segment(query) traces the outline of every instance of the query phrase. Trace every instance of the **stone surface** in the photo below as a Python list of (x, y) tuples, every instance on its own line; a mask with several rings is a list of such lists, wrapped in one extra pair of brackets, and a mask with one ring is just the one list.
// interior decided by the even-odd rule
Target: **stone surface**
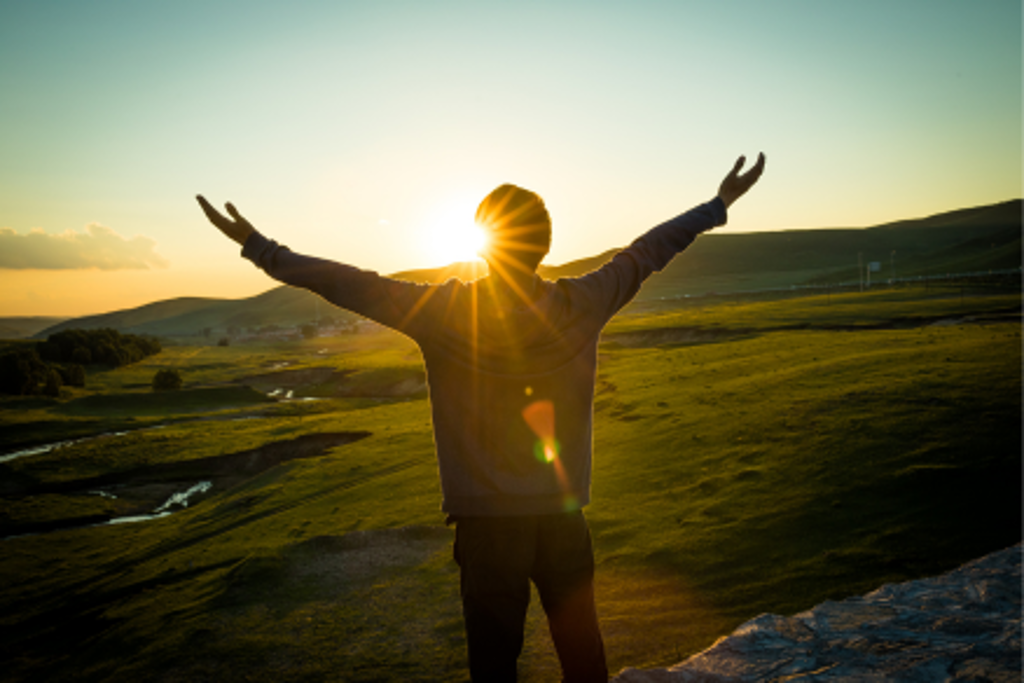
[(789, 617), (765, 613), (741, 625), (736, 631), (705, 650), (668, 669), (624, 669), (612, 683), (704, 683), (846, 681), (966, 681), (1019, 683), (1022, 679), (1021, 640), (1022, 544), (977, 559), (939, 577), (886, 585), (866, 595), (837, 602), (828, 601), (808, 611)]

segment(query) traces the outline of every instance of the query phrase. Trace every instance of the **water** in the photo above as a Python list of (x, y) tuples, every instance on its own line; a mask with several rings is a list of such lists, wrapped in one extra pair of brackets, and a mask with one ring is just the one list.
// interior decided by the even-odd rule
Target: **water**
[(148, 521), (168, 516), (172, 514), (169, 510), (164, 512), (145, 515), (139, 515), (114, 518), (93, 526), (112, 525)]
[(189, 497), (209, 491), (212, 487), (212, 481), (201, 481), (183, 492), (174, 493), (166, 502), (155, 510), (154, 513), (161, 513), (176, 505), (182, 507), (187, 507)]
[(136, 515), (114, 518), (98, 525), (110, 525), (148, 521), (165, 517), (173, 513), (171, 508), (176, 506), (180, 508), (187, 508), (189, 498), (197, 494), (207, 493), (213, 486), (212, 481), (201, 481), (184, 491), (174, 493), (160, 506), (150, 514)]
[(104, 437), (118, 436), (127, 435), (129, 431), (104, 433), (99, 435), (86, 437), (77, 439), (73, 439), (46, 444), (8, 453), (0, 456), (0, 463), (7, 462), (18, 458), (47, 453), (55, 449)]
[(267, 396), (272, 398), (275, 397), (280, 397), (286, 400), (292, 399), (294, 395), (294, 391), (292, 390), (285, 391), (285, 390), (281, 388), (277, 388), (268, 393), (267, 392)]
[[(212, 481), (201, 481), (184, 491), (174, 493), (160, 506), (149, 514), (133, 515), (113, 518), (104, 522), (93, 524), (87, 526), (115, 525), (148, 521), (169, 516), (173, 513), (172, 507), (186, 508), (190, 497), (209, 491), (213, 486)], [(0, 538), (0, 541), (24, 537), (41, 535), (38, 533), (28, 533)], [(96, 490), (88, 493), (102, 496), (108, 498), (117, 499), (116, 495), (103, 491)], [(70, 527), (74, 528), (85, 528), (83, 527)]]
[(0, 463), (6, 462), (17, 458), (45, 453), (62, 446), (69, 445), (76, 442), (76, 440), (68, 440), (21, 450), (0, 456)]

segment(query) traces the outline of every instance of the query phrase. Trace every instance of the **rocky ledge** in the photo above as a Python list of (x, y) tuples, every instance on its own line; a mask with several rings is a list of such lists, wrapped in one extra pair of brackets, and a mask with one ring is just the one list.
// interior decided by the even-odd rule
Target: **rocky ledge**
[(1019, 683), (1022, 679), (1021, 618), (1022, 577), (1021, 572), (1022, 544), (977, 559), (939, 577), (886, 585), (864, 596), (826, 603), (791, 617), (765, 614), (748, 621), (704, 651), (668, 669), (624, 669), (613, 683), (697, 683), (847, 681), (982, 681)]

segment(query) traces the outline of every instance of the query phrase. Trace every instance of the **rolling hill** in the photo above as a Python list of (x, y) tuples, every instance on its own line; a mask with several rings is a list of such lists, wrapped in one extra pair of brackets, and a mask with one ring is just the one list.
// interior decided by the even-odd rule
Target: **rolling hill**
[[(648, 280), (638, 297), (639, 301), (715, 292), (726, 293), (795, 286), (857, 282), (859, 263), (879, 262), (882, 266), (877, 279), (899, 278), (1021, 268), (1021, 227), (1022, 201), (1018, 199), (992, 205), (963, 209), (913, 220), (902, 220), (868, 228), (805, 229), (762, 233), (705, 235), (661, 272)], [(281, 285), (256, 296), (240, 300), (184, 298), (156, 302), (131, 309), (67, 320), (37, 332), (39, 338), (62, 329), (110, 327), (120, 331), (165, 336), (193, 336), (208, 328), (220, 335), (230, 328), (255, 328), (269, 325), (294, 326), (327, 315), (340, 320), (355, 320), (356, 316), (324, 302), (312, 293)], [(484, 274), (477, 265), (462, 263), (443, 268), (397, 272), (392, 277), (419, 282), (441, 282), (451, 277), (469, 280)], [(541, 266), (539, 274), (548, 279), (577, 276), (593, 270), (613, 257), (616, 249), (558, 266)]]
[(65, 317), (30, 316), (26, 317), (12, 317), (0, 318), (0, 339), (20, 339), (30, 337), (41, 331), (54, 326), (65, 320)]

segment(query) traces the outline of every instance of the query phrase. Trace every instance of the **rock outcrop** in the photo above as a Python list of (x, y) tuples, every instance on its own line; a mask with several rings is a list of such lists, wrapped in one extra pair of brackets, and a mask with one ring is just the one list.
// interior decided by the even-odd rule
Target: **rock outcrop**
[(977, 559), (939, 577), (886, 585), (862, 597), (826, 603), (791, 617), (765, 614), (748, 621), (704, 651), (668, 669), (624, 669), (613, 683), (699, 683), (841, 681), (982, 681), (1019, 683), (1022, 679), (1021, 618), (1022, 577), (1021, 572), (1022, 544)]

